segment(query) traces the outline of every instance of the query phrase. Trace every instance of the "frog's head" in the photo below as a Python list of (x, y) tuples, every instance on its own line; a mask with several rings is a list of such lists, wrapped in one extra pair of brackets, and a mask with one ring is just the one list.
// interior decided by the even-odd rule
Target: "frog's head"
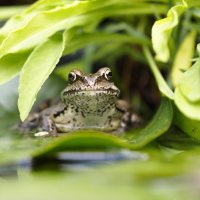
[(81, 96), (82, 98), (87, 97), (87, 99), (91, 98), (102, 97), (110, 97), (110, 99), (114, 99), (118, 97), (120, 92), (118, 88), (116, 87), (112, 81), (112, 73), (110, 69), (105, 67), (100, 69), (95, 73), (93, 74), (86, 75), (81, 71), (76, 69), (71, 71), (68, 76), (68, 81), (69, 83), (62, 93), (62, 97), (63, 101), (72, 99), (75, 100), (79, 97)]

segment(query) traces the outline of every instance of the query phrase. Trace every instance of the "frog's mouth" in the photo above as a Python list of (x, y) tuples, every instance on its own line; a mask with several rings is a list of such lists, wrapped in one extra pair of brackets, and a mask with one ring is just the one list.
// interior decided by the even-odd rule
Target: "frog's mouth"
[(83, 90), (76, 90), (64, 91), (63, 93), (64, 97), (65, 95), (68, 96), (73, 96), (80, 95), (85, 96), (83, 95), (88, 96), (105, 95), (118, 96), (119, 94), (119, 90), (109, 89), (104, 89), (94, 90), (90, 89), (87, 89)]

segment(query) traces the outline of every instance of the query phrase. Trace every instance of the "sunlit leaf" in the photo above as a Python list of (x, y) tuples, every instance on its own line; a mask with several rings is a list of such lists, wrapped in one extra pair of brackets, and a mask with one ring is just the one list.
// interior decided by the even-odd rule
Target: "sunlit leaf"
[(168, 45), (172, 30), (178, 25), (179, 21), (179, 16), (186, 10), (187, 6), (186, 2), (183, 0), (181, 4), (176, 5), (169, 10), (166, 18), (164, 18), (155, 22), (152, 28), (152, 42), (154, 50), (156, 53), (156, 59), (160, 61), (166, 62), (169, 60), (170, 54), (169, 46)]
[(185, 72), (182, 76), (182, 78), (179, 85), (180, 89), (182, 93), (188, 101), (195, 102), (193, 103), (200, 101), (200, 59), (198, 59), (192, 67)]
[(194, 52), (194, 48), (196, 36), (196, 31), (191, 31), (184, 39), (177, 52), (172, 68), (171, 76), (174, 87), (176, 87), (180, 81), (182, 75), (184, 71), (185, 71), (191, 66), (191, 62)]
[(91, 5), (93, 9), (97, 9), (112, 3), (108, 1), (102, 1), (105, 3), (100, 4), (96, 1), (79, 1), (72, 4), (59, 7), (56, 9), (41, 12), (28, 19), (25, 26), (23, 26), (10, 33), (3, 41), (0, 47), (0, 58), (4, 55), (9, 53), (21, 51), (25, 49), (32, 48), (42, 42), (47, 38), (56, 32), (63, 29), (68, 28), (74, 27), (74, 26), (87, 23), (87, 21), (93, 20), (89, 18), (84, 19), (83, 16), (77, 16), (90, 11)]
[(1, 59), (0, 60), (0, 84), (2, 84), (11, 79), (19, 73), (24, 64), (30, 53), (31, 52), (22, 52), (24, 53), (14, 54), (9, 54), (5, 56)]
[(19, 96), (18, 105), (21, 119), (24, 120), (27, 116), (30, 111), (33, 104), (36, 98), (38, 92), (43, 84), (55, 67), (61, 56), (64, 48), (64, 43), (63, 38), (61, 33), (57, 33), (50, 38), (45, 42), (40, 45), (36, 48), (34, 50), (29, 57), (24, 66), (21, 73), (19, 87)]
[[(43, 11), (54, 9), (57, 6), (65, 5), (66, 2), (63, 0), (56, 0), (52, 1), (46, 0), (42, 0), (38, 1), (34, 4), (28, 7), (26, 6), (10, 7), (10, 5), (7, 9), (12, 11), (12, 7), (13, 9), (17, 9), (22, 11), (24, 12), (19, 13), (16, 15), (10, 18), (0, 30), (0, 42), (1, 42), (7, 37), (9, 33), (21, 28), (27, 25), (29, 21), (31, 21), (34, 16)], [(5, 7), (5, 12), (7, 11)], [(0, 12), (1, 14), (3, 13), (1, 12)], [(4, 9), (3, 7), (2, 10)], [(28, 9), (23, 9), (26, 8)], [(16, 11), (17, 13), (17, 10)]]
[(182, 113), (187, 117), (194, 120), (200, 120), (200, 101), (196, 102), (190, 102), (183, 94), (180, 88), (181, 87), (177, 87), (175, 90), (175, 103), (177, 107), (178, 107), (181, 112)]
[(0, 20), (4, 20), (10, 18), (8, 17), (12, 17), (12, 16), (17, 14), (23, 11), (28, 7), (26, 6), (9, 6), (5, 7), (0, 7)]

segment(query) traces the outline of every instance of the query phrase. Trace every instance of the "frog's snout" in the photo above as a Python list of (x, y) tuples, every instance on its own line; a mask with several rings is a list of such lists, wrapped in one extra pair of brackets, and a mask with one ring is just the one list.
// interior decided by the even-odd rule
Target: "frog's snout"
[(87, 83), (90, 87), (94, 87), (96, 83), (96, 77), (85, 77), (85, 79)]

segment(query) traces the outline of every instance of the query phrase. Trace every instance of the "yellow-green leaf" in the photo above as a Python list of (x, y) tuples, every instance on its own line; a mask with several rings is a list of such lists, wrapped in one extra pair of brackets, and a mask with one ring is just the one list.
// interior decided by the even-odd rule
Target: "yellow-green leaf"
[(63, 37), (61, 33), (57, 33), (50, 38), (48, 40), (37, 47), (34, 50), (29, 57), (24, 65), (24, 66), (21, 73), (19, 85), (19, 94), (18, 105), (21, 119), (24, 120), (27, 116), (30, 111), (33, 104), (36, 98), (38, 92), (43, 84), (55, 67), (59, 60), (59, 59), (62, 55), (62, 54), (64, 47), (64, 42)]
[(175, 88), (177, 86), (180, 81), (181, 78), (184, 70), (185, 72), (190, 66), (191, 68), (191, 63), (194, 52), (195, 41), (196, 37), (196, 31), (191, 31), (184, 39), (178, 50), (176, 55), (175, 58), (172, 68), (171, 76), (172, 82)]
[(170, 54), (168, 43), (170, 38), (171, 33), (173, 29), (173, 28), (177, 26), (179, 22), (179, 16), (186, 10), (187, 6), (186, 2), (183, 0), (182, 3), (177, 4), (179, 5), (176, 5), (169, 10), (167, 14), (167, 17), (162, 19), (155, 22), (152, 28), (152, 42), (154, 50), (156, 54), (156, 59), (163, 62), (167, 62), (169, 60)]
[(199, 102), (200, 100), (200, 59), (198, 59), (193, 66), (184, 73), (183, 72), (182, 78), (178, 87), (180, 87), (180, 89), (185, 98), (192, 103), (193, 102)]
[(189, 99), (185, 98), (185, 97), (182, 92), (181, 93), (180, 87), (177, 87), (175, 91), (175, 103), (178, 108), (181, 112), (182, 113), (187, 117), (191, 119), (198, 120), (200, 120), (200, 101), (196, 102), (191, 102), (187, 100)]
[(24, 53), (14, 54), (9, 54), (5, 56), (1, 59), (0, 60), (0, 84), (2, 84), (16, 76), (20, 71), (24, 64), (27, 58), (30, 53), (31, 52), (22, 52)]
[[(22, 20), (20, 27), (14, 28), (14, 31), (10, 29), (10, 33), (7, 36), (2, 42), (0, 49), (0, 58), (8, 53), (12, 53), (22, 51), (27, 49), (32, 48), (45, 41), (45, 40), (56, 32), (64, 29), (73, 27), (77, 25), (81, 25), (93, 20), (90, 15), (85, 17), (80, 15), (86, 13), (90, 11), (92, 6), (93, 10), (103, 8), (101, 7), (108, 6), (114, 2), (106, 1), (104, 0), (102, 5), (97, 1), (81, 1), (68, 4), (64, 6), (59, 6), (55, 9), (44, 11), (37, 14), (32, 15), (32, 14), (26, 16), (25, 22)], [(20, 17), (24, 19), (24, 16)]]

